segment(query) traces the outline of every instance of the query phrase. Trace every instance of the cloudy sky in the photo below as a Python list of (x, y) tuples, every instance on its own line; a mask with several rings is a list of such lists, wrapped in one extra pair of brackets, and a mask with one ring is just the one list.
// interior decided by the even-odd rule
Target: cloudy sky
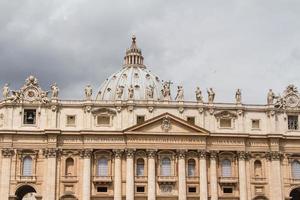
[(83, 97), (83, 89), (85, 85), (90, 83), (96, 92), (103, 81), (111, 74), (120, 69), (125, 50), (130, 44), (130, 38), (133, 33), (137, 36), (138, 45), (143, 51), (146, 65), (163, 80), (172, 80), (174, 89), (179, 84), (184, 86), (187, 99), (194, 99), (194, 91), (196, 86), (200, 86), (204, 90), (209, 87), (213, 87), (216, 92), (216, 101), (233, 102), (236, 88), (242, 88), (243, 102), (248, 103), (265, 103), (267, 90), (272, 87), (276, 93), (282, 92), (287, 85), (292, 83), (300, 88), (300, 0), (192, 0), (188, 1), (176, 0), (112, 0), (108, 1), (100, 0), (24, 0), (20, 1), (6, 0), (0, 0), (0, 85), (9, 82), (12, 89), (18, 89), (30, 73), (37, 76), (41, 85), (47, 90), (52, 82), (57, 82), (61, 90), (60, 96), (65, 99), (77, 99)]

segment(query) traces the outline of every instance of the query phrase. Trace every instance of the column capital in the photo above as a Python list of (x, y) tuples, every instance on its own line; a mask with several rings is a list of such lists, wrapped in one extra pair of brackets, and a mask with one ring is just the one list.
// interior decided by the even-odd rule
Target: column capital
[(209, 151), (210, 159), (212, 160), (216, 160), (218, 156), (218, 152), (213, 150), (211, 151)]
[(199, 151), (198, 149), (198, 155), (200, 159), (206, 159), (207, 153), (208, 152), (204, 149), (200, 149)]
[(249, 153), (245, 151), (238, 151), (237, 153), (239, 161), (240, 160), (247, 160), (249, 155)]
[(156, 156), (157, 150), (153, 149), (147, 149), (147, 152), (146, 150), (148, 158), (155, 158)]
[(1, 150), (2, 154), (2, 156), (6, 158), (11, 157), (14, 155), (14, 150), (11, 148), (5, 148)]
[(114, 157), (117, 158), (121, 158), (123, 154), (124, 150), (120, 149), (114, 149), (113, 152)]
[(181, 150), (177, 150), (177, 155), (179, 159), (184, 159), (186, 155), (187, 151), (186, 149), (179, 149)]
[(48, 149), (44, 149), (43, 152), (43, 153), (46, 158), (53, 158), (57, 157), (58, 153), (59, 153), (59, 149), (55, 148), (46, 148)]
[(80, 151), (80, 154), (81, 158), (90, 158), (92, 154), (93, 150), (91, 149), (84, 149)]
[(266, 158), (271, 161), (272, 160), (280, 160), (284, 157), (283, 156), (282, 152), (278, 151), (271, 151), (266, 153)]
[(125, 151), (126, 155), (126, 157), (129, 158), (133, 158), (135, 153), (135, 149), (126, 149), (126, 153)]

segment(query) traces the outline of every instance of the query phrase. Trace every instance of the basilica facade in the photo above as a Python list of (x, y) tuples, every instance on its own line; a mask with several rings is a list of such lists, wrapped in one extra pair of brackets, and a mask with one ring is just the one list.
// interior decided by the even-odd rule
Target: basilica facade
[(300, 134), (299, 130), (300, 96), (295, 85), (290, 85), (277, 97), (271, 89), (266, 95), (266, 104), (260, 105), (243, 104), (241, 89), (236, 91), (234, 103), (215, 103), (215, 92), (212, 87), (206, 91), (207, 99), (199, 87), (195, 87), (195, 100), (185, 100), (183, 86), (177, 86), (177, 94), (171, 94), (171, 81), (162, 81), (143, 64), (144, 58), (133, 36), (131, 46), (126, 51), (123, 64), (118, 71), (105, 80), (98, 91), (94, 94), (91, 85), (86, 86), (83, 91), (84, 98), (79, 100), (64, 100), (59, 98), (59, 86), (55, 83), (51, 85), (49, 90), (41, 88), (36, 77), (30, 75), (19, 89), (13, 89), (6, 83), (3, 88), (3, 97), (0, 102), (0, 200), (36, 199), (41, 200), (163, 200), (267, 200), (275, 200), (300, 199)]

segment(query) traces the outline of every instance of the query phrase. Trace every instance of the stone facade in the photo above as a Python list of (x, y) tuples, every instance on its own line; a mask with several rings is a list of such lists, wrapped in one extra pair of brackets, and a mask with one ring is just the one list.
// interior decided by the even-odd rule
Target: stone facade
[(299, 197), (300, 177), (300, 138), (298, 120), (300, 111), (299, 102), (299, 94), (296, 87), (292, 85), (288, 86), (281, 96), (276, 97), (271, 89), (267, 95), (267, 105), (247, 105), (242, 103), (241, 90), (237, 90), (235, 103), (214, 103), (215, 92), (211, 87), (208, 91), (208, 99), (206, 102), (199, 87), (195, 91), (195, 101), (185, 101), (183, 86), (178, 86), (176, 98), (173, 102), (169, 82), (160, 82), (159, 78), (151, 73), (144, 65), (141, 50), (137, 48), (134, 36), (131, 47), (126, 51), (123, 68), (103, 83), (94, 101), (92, 97), (92, 89), (89, 84), (83, 91), (84, 100), (60, 100), (59, 95), (59, 87), (54, 82), (47, 93), (40, 87), (37, 78), (30, 76), (19, 90), (12, 91), (6, 83), (3, 89), (3, 99), (0, 103), (0, 146), (1, 150), (0, 169), (0, 199), (39, 199), (50, 200), (67, 199), (92, 200), (103, 199), (125, 200), (160, 199), (198, 200), (239, 199), (243, 200), (262, 199), (279, 200)]

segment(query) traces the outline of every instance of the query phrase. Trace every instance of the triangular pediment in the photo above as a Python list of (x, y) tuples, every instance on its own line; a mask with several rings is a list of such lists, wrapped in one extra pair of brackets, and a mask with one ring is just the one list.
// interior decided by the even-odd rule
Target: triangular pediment
[(156, 134), (160, 133), (171, 134), (191, 134), (204, 135), (208, 135), (209, 131), (195, 125), (191, 124), (184, 120), (173, 115), (169, 113), (165, 113), (150, 119), (141, 124), (130, 127), (124, 130), (124, 133), (133, 133), (131, 134), (138, 133), (149, 133)]

